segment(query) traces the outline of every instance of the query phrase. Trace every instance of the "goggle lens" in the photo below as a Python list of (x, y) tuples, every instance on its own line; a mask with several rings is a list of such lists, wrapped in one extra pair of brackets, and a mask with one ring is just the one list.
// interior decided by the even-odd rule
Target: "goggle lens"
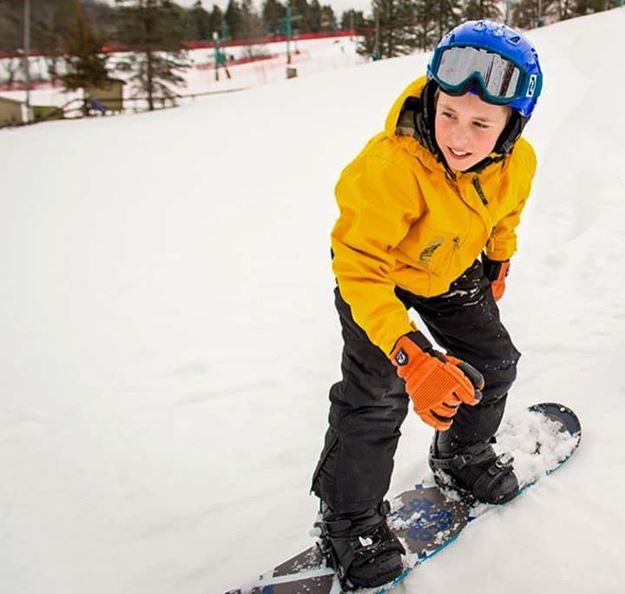
[(477, 79), (483, 90), (489, 98), (502, 101), (508, 101), (520, 96), (521, 72), (515, 64), (498, 54), (472, 47), (452, 47), (443, 50), (434, 76), (443, 87), (447, 86), (452, 90), (460, 88), (471, 79)]

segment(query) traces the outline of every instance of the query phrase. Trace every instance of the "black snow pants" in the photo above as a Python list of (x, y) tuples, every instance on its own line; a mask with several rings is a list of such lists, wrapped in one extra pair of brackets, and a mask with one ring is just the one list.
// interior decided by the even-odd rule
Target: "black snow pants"
[[(389, 487), (401, 425), (407, 413), (409, 400), (403, 380), (399, 378), (387, 355), (370, 342), (366, 334), (353, 320), (350, 307), (342, 298), (337, 287), (335, 291), (335, 303), (339, 314), (344, 342), (342, 358), (342, 380), (331, 386), (329, 424), (322, 453), (313, 477), (312, 491), (337, 513), (355, 513), (375, 507), (384, 497)], [(485, 379), (482, 402), (476, 406), (461, 405), (445, 438), (450, 447), (458, 448), (490, 439), (495, 434), (503, 416), (507, 394), (516, 376), (516, 368), (520, 355), (500, 320), (499, 311), (490, 289), (490, 282), (484, 277), (482, 263), (477, 261), (453, 283), (448, 292), (433, 298), (420, 297), (397, 287), (396, 294), (407, 309), (414, 308), (438, 344), (450, 354), (469, 363), (480, 371)]]

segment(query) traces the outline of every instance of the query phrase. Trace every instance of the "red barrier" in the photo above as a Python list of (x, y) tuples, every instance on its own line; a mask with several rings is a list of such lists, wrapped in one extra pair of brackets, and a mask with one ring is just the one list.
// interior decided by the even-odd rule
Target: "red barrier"
[[(275, 54), (266, 54), (264, 55), (255, 56), (251, 57), (247, 57), (231, 60), (227, 60), (227, 65), (228, 67), (262, 61), (270, 60), (275, 58), (278, 56)], [(214, 63), (212, 62), (201, 64), (197, 64), (193, 67), (200, 70), (210, 69), (214, 67)]]
[[(48, 89), (56, 87), (62, 88), (61, 82), (54, 84), (49, 80), (32, 80), (29, 88), (30, 90), (43, 89)], [(25, 82), (21, 81), (16, 81), (12, 83), (0, 83), (0, 91), (26, 91), (26, 86)]]
[[(269, 36), (260, 38), (240, 39), (236, 39), (219, 42), (220, 47), (232, 47), (246, 45), (261, 45), (275, 43), (286, 42), (288, 38), (284, 35), (279, 35), (275, 36)], [(313, 40), (317, 39), (338, 38), (353, 37), (356, 31), (350, 30), (344, 31), (332, 31), (313, 33), (301, 33), (291, 36), (291, 41)], [(214, 42), (210, 41), (193, 41), (185, 44), (188, 49), (202, 49), (214, 47)]]
[[(277, 36), (269, 36), (260, 38), (242, 39), (236, 39), (219, 42), (220, 47), (230, 47), (250, 45), (260, 45), (273, 43), (286, 42), (287, 38), (284, 34)], [(352, 30), (346, 30), (344, 31), (330, 31), (314, 33), (300, 33), (292, 36), (290, 41), (312, 40), (319, 39), (353, 37), (357, 33)], [(185, 49), (205, 49), (214, 47), (214, 42), (210, 40), (203, 40), (199, 41), (190, 41), (184, 43)], [(102, 46), (102, 52), (107, 54), (112, 53), (126, 52), (130, 50), (120, 44), (112, 43)], [(7, 58), (21, 58), (22, 54), (18, 51), (2, 51), (0, 54), (0, 59)], [(29, 54), (31, 58), (46, 56), (48, 53), (34, 50)]]

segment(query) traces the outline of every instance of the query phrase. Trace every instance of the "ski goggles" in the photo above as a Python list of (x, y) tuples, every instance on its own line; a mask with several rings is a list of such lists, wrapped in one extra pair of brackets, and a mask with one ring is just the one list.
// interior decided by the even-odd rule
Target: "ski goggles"
[(436, 51), (432, 59), (431, 74), (442, 89), (449, 94), (463, 94), (470, 84), (477, 82), (480, 88), (481, 95), (486, 102), (497, 104), (507, 104), (519, 98), (534, 97), (538, 81), (536, 73), (528, 75), (511, 60), (489, 50), (470, 46), (452, 46)]

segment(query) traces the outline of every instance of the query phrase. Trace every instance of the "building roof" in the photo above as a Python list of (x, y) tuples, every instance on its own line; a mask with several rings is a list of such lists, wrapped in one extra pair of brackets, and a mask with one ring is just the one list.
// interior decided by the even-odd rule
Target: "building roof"
[(24, 101), (21, 101), (2, 96), (0, 96), (0, 103), (3, 103), (17, 105), (22, 105)]

